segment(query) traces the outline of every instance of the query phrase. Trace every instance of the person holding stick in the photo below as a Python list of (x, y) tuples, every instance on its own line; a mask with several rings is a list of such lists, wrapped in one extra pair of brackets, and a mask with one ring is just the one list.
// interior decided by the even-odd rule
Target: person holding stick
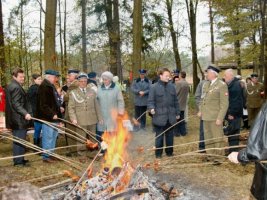
[(165, 150), (167, 156), (173, 156), (173, 143), (174, 137), (173, 132), (173, 128), (170, 129), (163, 134), (161, 133), (166, 130), (176, 123), (180, 118), (180, 114), (179, 105), (174, 84), (169, 81), (171, 75), (169, 69), (165, 68), (159, 71), (159, 75), (160, 79), (158, 82), (151, 86), (149, 93), (147, 108), (152, 115), (152, 122), (154, 126), (154, 129), (156, 133), (156, 139), (155, 144), (156, 148), (155, 154), (156, 158), (162, 158), (163, 149), (162, 149), (164, 142), (164, 135), (165, 139), (167, 148)]

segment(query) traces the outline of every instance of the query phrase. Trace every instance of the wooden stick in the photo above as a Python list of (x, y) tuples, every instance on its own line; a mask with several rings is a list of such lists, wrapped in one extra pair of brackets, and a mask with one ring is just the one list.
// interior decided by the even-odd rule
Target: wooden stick
[(41, 192), (45, 192), (44, 191), (52, 189), (63, 186), (64, 185), (72, 183), (74, 181), (71, 179), (66, 179), (66, 180), (58, 182), (58, 183), (50, 185), (40, 188)]
[(60, 147), (55, 148), (47, 150), (44, 150), (32, 153), (28, 153), (23, 155), (13, 156), (6, 157), (0, 158), (0, 162), (2, 160), (12, 159), (14, 158), (25, 157), (30, 156), (42, 153), (46, 153), (48, 151), (52, 150), (56, 150), (68, 148), (80, 146), (87, 146), (84, 144), (79, 144), (77, 145), (71, 145)]
[(102, 149), (100, 149), (96, 155), (86, 169), (78, 181), (75, 185), (65, 196), (65, 198), (68, 197), (69, 193), (70, 195), (71, 193), (80, 183), (86, 174), (87, 172), (92, 166), (94, 162), (100, 153), (101, 153)]
[[(81, 164), (77, 165), (77, 162), (58, 155), (58, 154), (53, 153), (48, 150), (46, 153), (51, 156), (53, 156), (68, 163), (70, 165), (76, 168), (77, 169), (81, 170), (82, 168), (79, 166)], [(19, 138), (16, 138), (14, 135), (13, 138), (9, 136), (8, 137), (6, 136), (2, 136), (13, 141), (21, 144), (25, 146), (35, 150), (40, 151), (40, 149), (43, 150), (43, 149), (38, 147), (30, 143), (29, 144), (30, 144), (32, 145), (28, 145), (28, 142), (26, 142), (26, 141)], [(74, 163), (76, 162), (76, 164)]]
[[(41, 122), (55, 129), (60, 130), (62, 130), (59, 128), (63, 128), (58, 125), (51, 123), (47, 121), (31, 117), (35, 120)], [(70, 134), (71, 133), (64, 132), (64, 134), (66, 134), (73, 138), (74, 139), (82, 143), (84, 143), (82, 142), (86, 143), (86, 138), (84, 139), (82, 139)], [(75, 134), (76, 136), (77, 134), (77, 133), (69, 129), (69, 130)], [(78, 134), (80, 138), (81, 135)]]
[(184, 146), (192, 144), (198, 144), (200, 142), (204, 142), (209, 141), (220, 139), (228, 138), (236, 136), (241, 135), (241, 134), (242, 133), (238, 134), (227, 136), (220, 137), (203, 140), (201, 140), (199, 141), (199, 140), (186, 143), (175, 145), (171, 146), (167, 146), (156, 148), (152, 148), (146, 149), (149, 151), (155, 150), (158, 149), (163, 149), (171, 147), (177, 147)]
[(98, 136), (94, 133), (90, 131), (85, 129), (77, 124), (76, 125), (72, 123), (71, 122), (61, 118), (57, 118), (63, 122), (67, 123), (76, 127), (82, 130), (87, 134), (93, 139), (97, 142), (100, 143), (100, 141), (96, 139), (96, 136)]

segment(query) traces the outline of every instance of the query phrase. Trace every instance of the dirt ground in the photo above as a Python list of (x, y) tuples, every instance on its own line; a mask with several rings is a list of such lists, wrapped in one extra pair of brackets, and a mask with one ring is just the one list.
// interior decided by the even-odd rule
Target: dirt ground
[[(181, 200), (196, 199), (217, 199), (232, 200), (249, 199), (249, 191), (253, 176), (254, 169), (254, 165), (250, 164), (246, 166), (236, 165), (227, 161), (226, 156), (223, 164), (214, 166), (211, 163), (202, 161), (204, 154), (198, 154), (182, 156), (180, 155), (189, 152), (197, 151), (197, 144), (183, 145), (182, 144), (198, 140), (198, 127), (199, 121), (197, 117), (191, 116), (188, 125), (188, 135), (184, 137), (175, 137), (175, 145), (180, 145), (174, 148), (174, 152), (175, 156), (171, 158), (164, 156), (159, 161), (159, 167), (156, 171), (153, 167), (145, 170), (146, 174), (150, 177), (169, 184), (173, 184), (176, 189), (181, 193), (181, 196), (176, 198)], [(43, 163), (40, 156), (36, 155), (27, 157), (31, 163), (30, 167), (14, 167), (11, 159), (5, 159), (3, 157), (12, 156), (12, 143), (5, 139), (0, 139), (0, 191), (5, 186), (13, 182), (29, 182), (41, 188), (42, 187), (68, 179), (62, 175), (63, 170), (69, 170), (78, 175), (82, 175), (82, 171), (77, 170), (62, 161), (58, 161), (52, 164)], [(154, 151), (150, 150), (154, 145), (154, 135), (152, 131), (152, 127), (148, 126), (146, 131), (140, 131), (136, 133), (131, 133), (132, 137), (128, 146), (129, 160), (133, 166), (141, 165), (143, 166), (148, 164), (153, 165), (155, 160)], [(87, 160), (80, 160), (80, 157), (74, 156), (68, 158), (79, 164), (85, 170), (96, 153), (97, 152), (88, 152)], [(94, 162), (94, 173), (97, 173), (101, 164), (101, 159)], [(61, 135), (58, 140), (58, 146), (65, 146), (65, 140)], [(64, 149), (56, 152), (63, 156), (69, 151)], [(143, 152), (137, 150), (141, 148), (145, 148)]]

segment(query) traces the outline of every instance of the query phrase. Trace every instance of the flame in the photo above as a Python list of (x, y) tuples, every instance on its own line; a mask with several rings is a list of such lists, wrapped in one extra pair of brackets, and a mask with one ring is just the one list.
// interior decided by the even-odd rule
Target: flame
[(113, 111), (113, 119), (115, 118), (114, 116), (117, 116), (117, 130), (114, 132), (104, 132), (102, 138), (108, 145), (107, 151), (105, 154), (104, 160), (103, 167), (107, 167), (111, 170), (110, 171), (116, 167), (122, 167), (125, 162), (128, 158), (127, 150), (126, 149), (128, 142), (130, 138), (130, 135), (128, 131), (123, 125), (123, 120), (127, 120), (129, 118), (126, 114), (122, 117), (118, 117), (117, 113)]

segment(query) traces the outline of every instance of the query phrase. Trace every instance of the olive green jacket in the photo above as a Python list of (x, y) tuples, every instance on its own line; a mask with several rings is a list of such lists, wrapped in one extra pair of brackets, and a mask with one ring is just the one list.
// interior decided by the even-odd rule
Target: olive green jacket
[(223, 121), (227, 112), (229, 103), (228, 96), (229, 96), (228, 91), (228, 89), (226, 83), (225, 83), (219, 79), (218, 79), (212, 84), (212, 86), (210, 82), (207, 83), (203, 89), (204, 91), (204, 95), (205, 95), (201, 103), (200, 107), (200, 111), (202, 115), (202, 120), (211, 121), (216, 121), (217, 119)]

